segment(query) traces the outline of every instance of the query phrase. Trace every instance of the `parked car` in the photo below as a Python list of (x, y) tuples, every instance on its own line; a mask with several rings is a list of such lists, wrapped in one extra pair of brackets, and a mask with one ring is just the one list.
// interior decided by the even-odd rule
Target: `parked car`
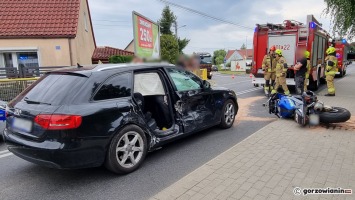
[(233, 91), (222, 88), (211, 88), (210, 84), (191, 73), (175, 66), (166, 64), (151, 64), (142, 64), (99, 65), (90, 67), (70, 68), (52, 72), (46, 74), (24, 91), (7, 105), (7, 124), (3, 135), (9, 151), (21, 158), (34, 163), (52, 168), (67, 169), (93, 167), (104, 165), (110, 170), (116, 173), (129, 173), (137, 169), (142, 163), (148, 152), (176, 139), (218, 125), (222, 128), (230, 128), (233, 124), (238, 110), (237, 97)]
[(218, 71), (218, 67), (215, 65), (212, 66), (212, 71)]
[(6, 118), (5, 114), (6, 116), (5, 110), (6, 106), (6, 102), (0, 100), (0, 142), (2, 139), (2, 134), (5, 127), (5, 120)]

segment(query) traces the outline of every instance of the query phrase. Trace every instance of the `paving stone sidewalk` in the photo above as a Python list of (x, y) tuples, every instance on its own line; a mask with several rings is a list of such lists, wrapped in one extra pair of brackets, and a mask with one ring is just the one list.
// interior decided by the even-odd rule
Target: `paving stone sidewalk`
[[(318, 195), (296, 196), (293, 191), (295, 187), (306, 188), (349, 188), (355, 190), (355, 129), (316, 127), (301, 127), (291, 120), (280, 119), (259, 130), (248, 138), (218, 156), (151, 198), (155, 200), (188, 199), (284, 199), (355, 199), (355, 195)], [(337, 97), (319, 97), (329, 105), (347, 107), (355, 117), (354, 90), (351, 85), (355, 85), (355, 76), (351, 74), (336, 83), (337, 91)], [(326, 93), (322, 90), (321, 94)]]

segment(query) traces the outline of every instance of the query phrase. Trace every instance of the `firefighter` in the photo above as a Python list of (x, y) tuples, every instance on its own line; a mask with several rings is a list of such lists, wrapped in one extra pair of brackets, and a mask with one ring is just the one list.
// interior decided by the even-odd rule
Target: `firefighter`
[(275, 94), (280, 86), (282, 86), (285, 95), (290, 95), (286, 82), (286, 74), (288, 66), (287, 67), (286, 59), (282, 56), (282, 52), (280, 49), (276, 49), (275, 51), (276, 59), (275, 57), (276, 65), (276, 69), (275, 67), (276, 75), (276, 82), (275, 86), (272, 91), (271, 94)]
[(326, 54), (329, 55), (325, 58), (326, 64), (326, 69), (325, 67), (326, 72), (325, 72), (327, 84), (328, 92), (329, 93), (324, 96), (335, 96), (334, 78), (337, 71), (337, 65), (336, 50), (334, 47), (330, 47), (326, 50)]
[(307, 86), (309, 83), (309, 77), (311, 68), (310, 59), (310, 52), (306, 50), (304, 54), (304, 55), (307, 60), (307, 71), (305, 75), (304, 89), (305, 93), (307, 90)]
[(297, 63), (294, 67), (295, 73), (295, 82), (296, 90), (297, 94), (301, 95), (304, 91), (304, 88), (307, 87), (305, 83), (307, 71), (308, 61), (306, 54), (304, 49), (299, 48), (297, 51), (296, 58), (297, 56)]
[(274, 51), (275, 53), (276, 47), (274, 46), (273, 45), (270, 49), (268, 54), (264, 56), (262, 64), (262, 69), (264, 72), (265, 85), (264, 87), (265, 95), (268, 96), (270, 92), (273, 88), (273, 86), (275, 82), (276, 77), (275, 72), (275, 67), (276, 65)]

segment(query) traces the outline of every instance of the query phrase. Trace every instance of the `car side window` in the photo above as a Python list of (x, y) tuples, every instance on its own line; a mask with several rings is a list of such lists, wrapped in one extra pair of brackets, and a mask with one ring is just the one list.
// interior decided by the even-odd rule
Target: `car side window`
[(131, 74), (129, 73), (123, 73), (125, 74), (120, 74), (112, 77), (107, 80), (101, 87), (94, 97), (93, 100), (97, 101), (102, 100), (114, 99), (119, 98), (131, 96)]
[(196, 76), (190, 72), (173, 68), (168, 68), (167, 70), (173, 81), (177, 89), (177, 91), (184, 91), (201, 89), (201, 80)]

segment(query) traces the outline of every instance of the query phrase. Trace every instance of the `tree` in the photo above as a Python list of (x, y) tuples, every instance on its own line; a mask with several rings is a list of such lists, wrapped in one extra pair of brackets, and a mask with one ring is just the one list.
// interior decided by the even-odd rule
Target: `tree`
[(224, 57), (220, 56), (218, 56), (215, 60), (215, 65), (219, 65), (218, 66), (224, 63)]
[[(163, 9), (162, 13), (161, 18), (158, 22), (160, 26), (160, 30), (161, 34), (169, 35), (173, 35), (173, 33), (171, 30), (172, 27), (176, 25), (177, 18), (172, 11), (171, 11), (169, 6), (167, 6)], [(183, 53), (183, 49), (187, 46), (190, 40), (185, 38), (184, 39), (178, 38), (177, 39), (175, 35), (175, 40), (177, 40), (179, 48), (179, 53), (181, 54)]]
[(240, 49), (242, 50), (246, 49), (246, 45), (243, 43)]
[(185, 38), (183, 39), (178, 38), (179, 53), (182, 54), (183, 54), (183, 50), (188, 44), (190, 40)]
[(328, 14), (332, 17), (333, 24), (333, 31), (338, 33), (341, 37), (347, 36), (350, 40), (351, 39), (355, 36), (355, 1), (353, 0), (324, 0), (327, 5), (327, 8), (325, 9), (325, 13)]
[(213, 64), (218, 65), (222, 64), (224, 61), (224, 59), (227, 53), (224, 49), (222, 49), (214, 51), (213, 56)]
[(176, 39), (173, 35), (163, 34), (160, 38), (161, 52), (161, 56), (162, 60), (164, 60), (174, 64), (179, 54), (179, 50), (178, 43)]
[(132, 61), (133, 60), (133, 56), (123, 56), (115, 55), (117, 56), (113, 56), (109, 57), (109, 63), (128, 63)]
[(172, 11), (171, 11), (169, 6), (165, 6), (165, 8), (163, 9), (161, 18), (158, 23), (159, 23), (160, 27), (160, 31), (162, 35), (163, 34), (172, 35), (172, 33), (171, 29), (173, 25), (177, 19), (177, 18)]

